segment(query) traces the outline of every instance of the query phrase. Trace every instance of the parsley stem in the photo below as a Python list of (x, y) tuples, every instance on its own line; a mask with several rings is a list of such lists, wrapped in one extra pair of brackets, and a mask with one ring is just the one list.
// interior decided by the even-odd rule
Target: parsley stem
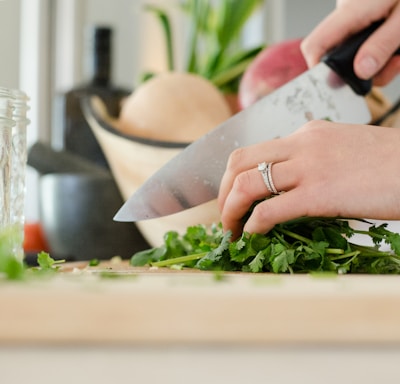
[(335, 261), (351, 257), (352, 259), (350, 260), (353, 260), (354, 257), (360, 254), (360, 251), (355, 251), (347, 253), (337, 256), (331, 257), (330, 259), (334, 261)]
[(381, 251), (378, 249), (372, 247), (355, 244), (351, 244), (352, 248), (360, 251), (360, 256), (365, 257), (395, 257), (396, 259), (396, 255), (393, 255), (392, 253)]
[(360, 230), (354, 229), (354, 233), (357, 234), (366, 235), (372, 237), (370, 238), (375, 238), (383, 240), (384, 238), (385, 240), (385, 236), (380, 234), (371, 232), (372, 231), (364, 230)]
[(194, 254), (177, 257), (151, 263), (151, 266), (160, 267), (168, 266), (176, 264), (184, 263), (186, 262), (198, 260), (205, 256), (209, 252), (204, 252), (202, 253)]
[(325, 251), (328, 254), (330, 254), (343, 255), (345, 251), (343, 249), (339, 248), (326, 248)]
[[(313, 242), (310, 239), (288, 230), (280, 228), (279, 231), (286, 235), (303, 242), (307, 244), (308, 245), (309, 245)], [(344, 254), (344, 250), (339, 248), (327, 248), (325, 253), (332, 254), (340, 254), (340, 255)], [(278, 233), (275, 233), (275, 235), (280, 237), (281, 238)]]
[(305, 237), (291, 231), (281, 228), (279, 228), (279, 232), (280, 232), (289, 236), (297, 240), (304, 242), (309, 245), (312, 241), (309, 239)]

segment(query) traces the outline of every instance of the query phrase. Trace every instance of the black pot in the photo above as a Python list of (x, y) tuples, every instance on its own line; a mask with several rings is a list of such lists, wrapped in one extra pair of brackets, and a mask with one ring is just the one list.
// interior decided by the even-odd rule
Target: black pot
[(122, 223), (113, 221), (113, 217), (123, 203), (120, 193), (111, 175), (103, 174), (73, 173), (55, 173), (40, 176), (40, 217), (49, 246), (52, 257), (59, 259), (66, 259), (70, 261), (98, 259), (102, 260), (109, 259), (114, 256), (120, 256), (125, 259), (131, 257), (134, 252), (149, 248), (149, 246), (133, 223)]

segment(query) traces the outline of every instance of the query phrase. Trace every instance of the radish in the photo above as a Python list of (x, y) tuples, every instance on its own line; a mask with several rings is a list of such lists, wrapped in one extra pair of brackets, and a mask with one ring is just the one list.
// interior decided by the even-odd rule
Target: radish
[[(284, 40), (284, 41), (270, 46), (259, 53), (244, 73), (239, 86), (238, 103), (240, 109), (247, 108), (261, 98), (288, 82), (304, 72), (308, 69), (307, 65), (300, 49), (301, 39)], [(373, 87), (372, 91), (365, 98), (371, 113), (373, 121), (383, 115), (391, 106), (391, 102), (382, 92), (379, 88)]]
[(269, 46), (259, 53), (246, 70), (239, 85), (239, 104), (241, 109), (246, 108), (262, 97), (278, 88), (304, 72), (308, 68), (300, 49), (301, 39), (288, 40)]

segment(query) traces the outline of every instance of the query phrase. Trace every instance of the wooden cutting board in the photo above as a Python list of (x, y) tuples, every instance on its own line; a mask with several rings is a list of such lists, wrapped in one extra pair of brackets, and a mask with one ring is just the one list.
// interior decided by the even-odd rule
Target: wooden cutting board
[(0, 343), (54, 343), (58, 344), (101, 343), (151, 344), (160, 343), (236, 343), (244, 344), (309, 343), (400, 343), (400, 276), (333, 275), (286, 275), (227, 273), (223, 275), (192, 270), (151, 269), (130, 267), (126, 262), (115, 263), (103, 263), (97, 267), (87, 267), (86, 263), (67, 264), (59, 274), (52, 278), (35, 281), (2, 283), (0, 294)]

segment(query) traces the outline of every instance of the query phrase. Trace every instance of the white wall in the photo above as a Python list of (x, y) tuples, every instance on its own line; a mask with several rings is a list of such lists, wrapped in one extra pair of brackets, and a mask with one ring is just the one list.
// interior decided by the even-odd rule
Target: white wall
[[(96, 25), (107, 25), (112, 26), (114, 31), (113, 48), (113, 67), (112, 76), (115, 84), (131, 88), (137, 85), (139, 77), (143, 70), (162, 70), (166, 67), (163, 34), (156, 17), (143, 9), (145, 4), (158, 5), (168, 10), (172, 17), (176, 45), (182, 45), (184, 38), (180, 32), (181, 23), (178, 18), (177, 0), (54, 0), (56, 15), (56, 21), (53, 26), (57, 41), (55, 48), (58, 59), (58, 64), (63, 68), (56, 69), (54, 86), (57, 91), (63, 90), (85, 81), (84, 60), (84, 31), (86, 27)], [(75, 58), (74, 67), (70, 67), (69, 72), (65, 65), (70, 60), (71, 54)], [(60, 11), (57, 14), (57, 7)]]
[(11, 88), (19, 88), (19, 67), (20, 55), (19, 51), (20, 47), (19, 43), (20, 39), (20, 0), (2, 0), (0, 3), (0, 23), (1, 27), (0, 40), (0, 53), (1, 57), (0, 68), (0, 86)]

